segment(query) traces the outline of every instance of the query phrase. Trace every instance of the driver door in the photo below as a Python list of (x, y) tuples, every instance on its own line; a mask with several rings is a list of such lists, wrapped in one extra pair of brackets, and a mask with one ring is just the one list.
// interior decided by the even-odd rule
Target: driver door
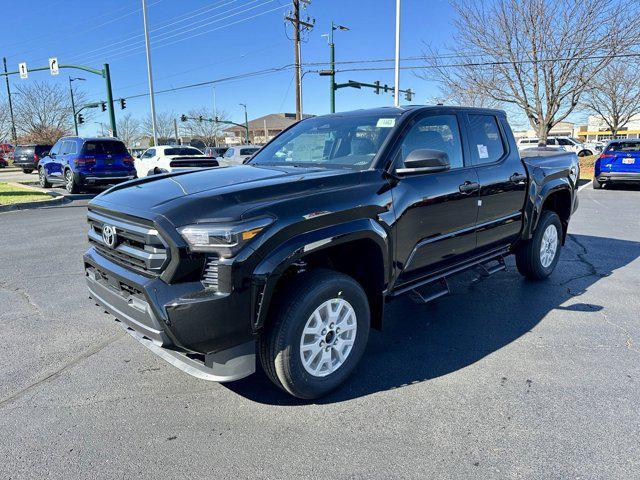
[(478, 212), (479, 184), (476, 170), (472, 165), (466, 143), (461, 141), (460, 118), (456, 113), (435, 114), (430, 112), (415, 118), (407, 128), (395, 156), (395, 167), (399, 169), (410, 152), (419, 149), (430, 149), (446, 152), (451, 167), (443, 172), (406, 174), (402, 176), (392, 192), (396, 219), (396, 257), (401, 271), (396, 285), (412, 281), (462, 260), (473, 252), (476, 246), (476, 225)]

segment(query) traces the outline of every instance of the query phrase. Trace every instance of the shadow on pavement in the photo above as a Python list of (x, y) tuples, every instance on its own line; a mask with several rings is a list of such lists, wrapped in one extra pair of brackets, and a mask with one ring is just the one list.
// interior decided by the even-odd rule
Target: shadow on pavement
[[(407, 296), (387, 304), (383, 332), (372, 331), (367, 349), (358, 367), (348, 381), (328, 396), (317, 401), (321, 404), (338, 402), (437, 378), (466, 367), (514, 341), (531, 330), (550, 312), (555, 309), (583, 312), (595, 312), (603, 310), (604, 306), (578, 302), (568, 305), (563, 304), (583, 293), (600, 279), (625, 266), (640, 256), (640, 242), (618, 240), (609, 238), (570, 234), (557, 269), (546, 282), (530, 282), (520, 276), (510, 260), (508, 272), (501, 272), (474, 285), (469, 282), (476, 275), (467, 271), (451, 281), (452, 294), (425, 305), (414, 304)], [(274, 386), (261, 371), (241, 381), (225, 384), (227, 388), (246, 398), (261, 403), (286, 406), (307, 403), (291, 397)]]

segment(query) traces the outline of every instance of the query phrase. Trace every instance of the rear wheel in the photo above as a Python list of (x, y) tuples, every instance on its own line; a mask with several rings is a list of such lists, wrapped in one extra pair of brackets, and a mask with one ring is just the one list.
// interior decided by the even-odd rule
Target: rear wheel
[(47, 181), (45, 171), (43, 167), (40, 167), (38, 171), (39, 179), (39, 183), (40, 187), (45, 188), (49, 188), (51, 187), (51, 183)]
[(557, 214), (548, 210), (542, 212), (536, 229), (532, 238), (526, 242), (520, 245), (516, 253), (516, 264), (519, 272), (527, 278), (534, 280), (541, 280), (547, 278), (554, 270), (559, 259), (562, 234), (562, 224)]
[(65, 172), (65, 187), (68, 192), (72, 194), (78, 193), (80, 190), (79, 185), (77, 184), (72, 171), (68, 168)]
[(269, 330), (264, 333), (260, 341), (260, 359), (267, 376), (278, 386), (297, 398), (314, 399), (324, 395), (339, 386), (351, 373), (359, 361), (365, 349), (369, 332), (370, 314), (367, 296), (360, 285), (352, 277), (333, 271), (320, 269), (300, 274), (276, 301), (271, 317), (273, 321)]
[(33, 171), (33, 169), (22, 169), (23, 173), (27, 174), (31, 174)]
[(577, 153), (579, 157), (584, 157), (593, 155), (593, 153), (589, 150), (583, 150)]

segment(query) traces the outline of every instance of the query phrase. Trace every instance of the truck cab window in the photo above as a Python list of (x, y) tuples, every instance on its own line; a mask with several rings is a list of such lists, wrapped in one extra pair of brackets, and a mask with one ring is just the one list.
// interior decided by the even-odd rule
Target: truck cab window
[(427, 116), (417, 121), (405, 136), (402, 142), (401, 149), (401, 158), (403, 164), (406, 157), (413, 151), (419, 149), (426, 149), (439, 150), (447, 153), (451, 167), (451, 169), (464, 167), (464, 163), (462, 151), (462, 147), (457, 119), (455, 115), (434, 115)]
[(499, 160), (503, 157), (505, 150), (500, 131), (496, 118), (491, 115), (483, 115), (469, 114), (470, 134), (470, 140), (472, 153), (475, 157), (478, 164), (486, 164), (493, 163)]

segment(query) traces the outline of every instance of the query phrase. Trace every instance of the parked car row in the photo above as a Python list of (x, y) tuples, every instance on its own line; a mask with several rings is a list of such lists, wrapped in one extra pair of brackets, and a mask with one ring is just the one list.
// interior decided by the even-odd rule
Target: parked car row
[[(588, 146), (576, 139), (566, 136), (558, 136), (556, 137), (549, 137), (546, 142), (548, 147), (555, 147), (561, 150), (575, 153), (580, 157), (593, 155), (598, 151), (595, 145), (591, 146)], [(539, 139), (535, 137), (520, 138), (517, 143), (518, 150), (522, 151), (528, 149), (538, 147)]]

